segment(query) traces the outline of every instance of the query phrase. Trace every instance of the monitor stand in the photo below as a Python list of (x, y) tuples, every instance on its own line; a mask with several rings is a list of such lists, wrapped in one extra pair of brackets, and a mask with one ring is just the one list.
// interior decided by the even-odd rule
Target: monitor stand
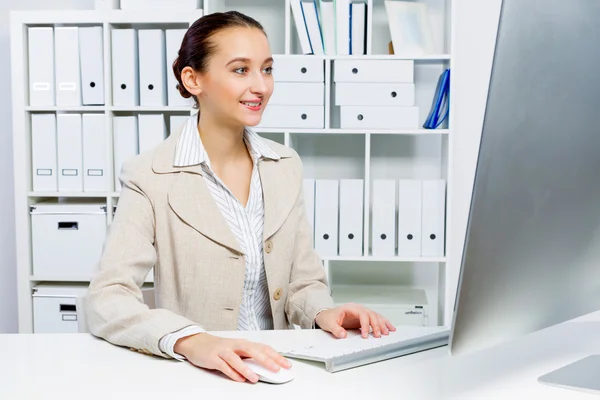
[(589, 356), (551, 372), (538, 378), (539, 382), (546, 385), (568, 389), (595, 394), (600, 394), (600, 354)]

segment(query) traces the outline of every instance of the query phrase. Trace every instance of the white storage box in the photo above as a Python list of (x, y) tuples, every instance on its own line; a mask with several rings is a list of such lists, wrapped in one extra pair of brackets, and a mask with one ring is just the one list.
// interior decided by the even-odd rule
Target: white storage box
[(324, 82), (324, 59), (316, 57), (309, 57), (302, 55), (274, 55), (273, 72), (273, 77), (275, 82)]
[(152, 10), (150, 9), (159, 10), (192, 10), (200, 8), (198, 0), (120, 0), (120, 8), (123, 10)]
[(267, 105), (258, 128), (324, 128), (324, 106), (314, 106), (304, 105), (300, 106), (272, 105)]
[(418, 106), (408, 107), (378, 106), (340, 106), (340, 124), (341, 128), (378, 129), (419, 129), (419, 110)]
[(334, 82), (385, 82), (408, 83), (414, 83), (414, 64), (413, 60), (384, 60), (362, 59), (358, 60), (348, 59), (343, 59), (334, 61)]
[(101, 203), (65, 203), (49, 202), (36, 204), (31, 206), (32, 247), (33, 257), (33, 274), (40, 279), (74, 279), (89, 280), (100, 258), (106, 234), (106, 205)]
[(415, 106), (415, 84), (411, 83), (384, 83), (342, 82), (335, 84), (335, 105), (339, 106), (344, 105), (397, 106)]
[(324, 83), (320, 83), (308, 82), (304, 83), (298, 82), (280, 82), (275, 84), (273, 94), (269, 101), (267, 108), (271, 105), (311, 105), (324, 106), (325, 103), (324, 98)]
[(429, 307), (425, 291), (422, 289), (399, 286), (383, 285), (357, 285), (333, 285), (332, 290), (332, 294), (336, 307), (351, 302), (360, 304), (380, 314), (385, 317), (396, 326), (406, 325), (417, 326), (429, 326)]
[(78, 333), (78, 328), (76, 302), (76, 298), (85, 295), (88, 289), (88, 285), (54, 285), (40, 284), (34, 288), (33, 299), (33, 305), (34, 333)]

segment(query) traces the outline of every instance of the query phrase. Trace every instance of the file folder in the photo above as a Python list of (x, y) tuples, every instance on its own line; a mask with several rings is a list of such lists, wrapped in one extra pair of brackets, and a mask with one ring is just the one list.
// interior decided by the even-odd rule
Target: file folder
[(310, 230), (312, 238), (311, 243), (314, 247), (314, 235), (315, 213), (315, 179), (303, 179), (303, 189), (305, 202), (306, 212), (306, 216), (310, 226)]
[(32, 106), (55, 106), (55, 76), (54, 67), (55, 63), (54, 54), (54, 32), (52, 27), (30, 27), (28, 30), (28, 50), (29, 82), (29, 104)]
[(337, 180), (324, 180), (318, 179), (315, 183), (315, 249), (321, 257), (329, 257), (338, 255), (338, 222), (339, 218), (338, 213), (339, 185)]
[(96, 192), (107, 191), (107, 152), (106, 129), (106, 116), (103, 114), (82, 114), (83, 143), (83, 176), (84, 192)]
[(407, 257), (421, 257), (421, 241), (422, 237), (421, 228), (422, 204), (422, 182), (419, 180), (401, 179), (398, 183), (398, 256)]
[(396, 233), (395, 220), (396, 222), (396, 181), (388, 179), (376, 179), (373, 181), (372, 206), (372, 255), (379, 257), (391, 257), (395, 255)]
[(56, 125), (56, 114), (32, 114), (31, 118), (32, 146), (32, 190), (36, 192), (45, 191), (55, 192), (58, 190), (57, 169), (57, 148)]
[(135, 106), (139, 104), (138, 71), (138, 55), (137, 32), (133, 29), (113, 29), (111, 37), (112, 71), (112, 82), (113, 106)]
[(136, 116), (115, 116), (113, 120), (114, 174), (115, 190), (120, 191), (121, 187), (119, 176), (124, 162), (134, 157), (139, 153), (138, 140), (138, 120)]
[(181, 130), (190, 117), (189, 115), (171, 115), (169, 118), (169, 128), (168, 135), (172, 134), (177, 133)]
[(81, 76), (82, 100), (82, 105), (104, 105), (104, 68), (103, 45), (103, 31), (102, 27), (81, 27), (79, 30), (79, 43)]
[(444, 255), (445, 233), (445, 212), (446, 184), (445, 180), (424, 180), (422, 184), (422, 252), (422, 256), (427, 257), (441, 257)]
[(79, 192), (83, 192), (83, 184), (82, 169), (83, 165), (82, 154), (82, 119), (81, 114), (57, 114), (57, 137), (58, 159), (58, 192)]
[(179, 91), (178, 82), (173, 72), (173, 62), (177, 59), (179, 50), (180, 48), (187, 29), (168, 29), (165, 31), (166, 43), (166, 64), (167, 86), (168, 106), (192, 106), (194, 103), (193, 97), (187, 99), (182, 97)]
[(139, 154), (153, 149), (166, 139), (166, 126), (163, 114), (140, 114), (138, 117)]
[(364, 181), (361, 179), (344, 179), (340, 181), (340, 192), (339, 199), (340, 208), (339, 217), (339, 256), (363, 256), (363, 220), (364, 208), (363, 193)]
[(55, 50), (56, 98), (56, 106), (81, 106), (81, 100), (80, 71), (79, 36), (78, 27), (55, 27)]
[(164, 31), (157, 29), (140, 29), (138, 33), (139, 37), (139, 74), (140, 106), (162, 106), (167, 105), (166, 84), (166, 73), (165, 64), (166, 60), (165, 51), (165, 38)]
[(351, 54), (351, 48), (350, 33), (351, 29), (350, 18), (351, 0), (334, 0), (336, 35), (336, 49), (338, 55), (347, 55)]

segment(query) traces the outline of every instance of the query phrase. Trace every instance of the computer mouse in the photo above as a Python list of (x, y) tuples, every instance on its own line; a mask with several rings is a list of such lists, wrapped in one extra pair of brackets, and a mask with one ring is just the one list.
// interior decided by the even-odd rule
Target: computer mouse
[(252, 371), (258, 375), (260, 381), (268, 383), (272, 383), (277, 384), (286, 383), (294, 379), (295, 375), (291, 370), (281, 367), (278, 372), (274, 372), (268, 369), (260, 364), (251, 358), (247, 358), (242, 360)]

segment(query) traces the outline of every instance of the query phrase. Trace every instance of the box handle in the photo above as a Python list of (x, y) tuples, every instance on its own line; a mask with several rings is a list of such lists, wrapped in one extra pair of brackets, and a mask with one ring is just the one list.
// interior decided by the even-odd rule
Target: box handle
[(76, 312), (76, 305), (66, 304), (61, 304), (59, 305), (60, 311), (61, 313), (66, 312)]
[(70, 222), (66, 221), (68, 222), (58, 222), (58, 229), (61, 230), (78, 230), (78, 222)]

